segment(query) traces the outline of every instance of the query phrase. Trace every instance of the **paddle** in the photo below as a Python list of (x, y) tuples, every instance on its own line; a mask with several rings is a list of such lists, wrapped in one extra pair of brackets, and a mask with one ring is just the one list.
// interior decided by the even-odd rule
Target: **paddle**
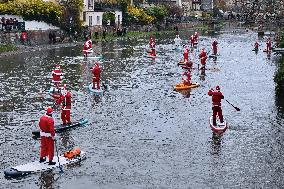
[(58, 173), (64, 173), (63, 169), (60, 163), (58, 151), (57, 144), (56, 140), (54, 139), (56, 151), (57, 152), (57, 156), (59, 165), (60, 172)]
[(233, 107), (234, 107), (236, 111), (240, 111), (240, 108), (236, 107), (227, 100), (225, 99), (227, 103), (228, 103)]

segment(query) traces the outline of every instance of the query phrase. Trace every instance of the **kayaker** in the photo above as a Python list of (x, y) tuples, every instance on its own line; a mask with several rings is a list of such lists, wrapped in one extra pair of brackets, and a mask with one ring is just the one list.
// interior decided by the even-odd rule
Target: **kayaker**
[(189, 56), (189, 49), (187, 45), (185, 45), (183, 50), (184, 62), (184, 63), (188, 62)]
[(101, 67), (100, 68), (99, 63), (95, 63), (95, 65), (92, 69), (93, 77), (93, 89), (98, 89), (99, 91), (100, 87), (100, 83)]
[(254, 45), (254, 50), (257, 51), (258, 51), (259, 47), (259, 44), (257, 40)]
[(48, 156), (49, 161), (48, 165), (55, 165), (56, 163), (52, 161), (54, 156), (54, 139), (55, 135), (54, 124), (54, 120), (52, 117), (53, 109), (50, 107), (48, 107), (46, 111), (45, 115), (42, 116), (39, 121), (40, 133), (40, 139), (41, 143), (40, 148), (40, 161), (38, 162), (42, 163), (46, 161), (46, 156)]
[(206, 64), (207, 56), (207, 52), (206, 54), (205, 48), (202, 48), (202, 50), (200, 54), (199, 55), (199, 56), (201, 63), (202, 66), (201, 69), (204, 69)]
[(58, 65), (57, 64), (55, 68), (52, 72), (52, 81), (57, 88), (59, 88), (59, 86), (61, 83), (61, 78), (63, 74), (60, 69), (60, 66)]
[(217, 47), (218, 43), (215, 38), (212, 43), (213, 54), (216, 55), (217, 55)]
[(270, 37), (269, 36), (266, 42), (266, 50), (269, 51), (271, 50), (272, 44)]
[(216, 90), (215, 91), (212, 87), (208, 92), (208, 95), (211, 96), (212, 96), (212, 102), (213, 118), (213, 125), (216, 126), (216, 117), (218, 113), (219, 118), (221, 123), (223, 123), (223, 118), (221, 104), (221, 100), (225, 98), (224, 97), (222, 93), (220, 91), (220, 87), (218, 86), (216, 86)]
[(84, 56), (87, 56), (88, 54), (88, 52), (89, 54), (91, 50), (92, 52), (92, 42), (88, 36), (87, 39), (84, 44), (83, 51)]
[(61, 111), (61, 119), (63, 123), (63, 125), (66, 125), (71, 124), (71, 105), (72, 101), (71, 100), (72, 96), (71, 92), (67, 90), (67, 86), (68, 85), (64, 84), (63, 88), (62, 88), (60, 97), (59, 97), (58, 101), (55, 101), (59, 104), (62, 104)]
[[(191, 75), (190, 70), (185, 71), (182, 75), (183, 77), (182, 76), (183, 84), (186, 85), (191, 85)], [(185, 79), (184, 77), (185, 75)]]
[(195, 40), (194, 35), (191, 35), (190, 40), (191, 47), (193, 47), (195, 42)]

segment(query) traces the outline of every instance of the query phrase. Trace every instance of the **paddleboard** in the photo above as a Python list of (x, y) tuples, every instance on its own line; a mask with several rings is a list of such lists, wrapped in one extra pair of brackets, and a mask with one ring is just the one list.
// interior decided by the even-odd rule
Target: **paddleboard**
[(221, 124), (218, 116), (216, 116), (216, 124), (218, 125), (214, 126), (213, 123), (213, 116), (210, 116), (209, 121), (210, 126), (213, 132), (220, 133), (221, 133), (225, 132), (228, 127), (227, 121), (224, 119), (224, 122), (222, 123)]
[[(87, 122), (88, 124), (88, 120), (86, 119), (81, 119), (81, 120), (77, 122), (73, 122), (70, 124), (65, 125), (59, 124), (61, 125), (55, 125), (55, 132), (58, 133), (59, 133), (72, 128), (85, 125)], [(40, 137), (40, 131), (38, 130), (34, 131), (32, 131), (32, 133), (33, 137), (37, 138)]]
[(59, 163), (60, 161), (60, 165), (63, 166), (65, 166), (77, 163), (81, 161), (82, 160), (86, 159), (86, 152), (81, 151), (80, 155), (76, 156), (71, 159), (69, 159), (65, 157), (62, 155), (59, 156), (59, 161), (58, 163), (58, 157), (54, 155), (53, 162), (57, 162), (56, 163), (55, 165), (48, 165), (48, 160), (45, 162), (39, 163), (39, 161), (34, 161), (26, 164), (20, 165), (13, 167), (7, 168), (9, 169), (4, 170), (4, 173), (5, 177), (12, 178), (20, 177), (35, 173), (39, 172), (43, 172), (54, 169), (59, 168)]
[(48, 90), (49, 95), (50, 94), (61, 94), (61, 89), (60, 88), (52, 87)]
[(103, 94), (103, 90), (102, 87), (99, 89), (93, 89), (93, 83), (91, 83), (88, 87), (89, 91), (90, 91), (96, 94), (97, 95), (102, 95)]
[(263, 52), (271, 52), (271, 50), (264, 49)]
[(209, 58), (217, 58), (217, 55), (211, 54), (210, 56), (209, 54)]
[(193, 83), (190, 85), (186, 85), (182, 83), (177, 84), (174, 88), (174, 89), (178, 91), (179, 90), (185, 90), (198, 87), (199, 86), (201, 85), (198, 83)]
[(90, 56), (84, 57), (86, 56), (79, 56), (73, 58), (76, 60), (85, 60), (83, 59), (88, 60), (99, 60), (103, 59), (103, 56), (102, 55), (99, 55), (95, 56)]
[(146, 57), (149, 58), (156, 58), (157, 56), (158, 55), (154, 56), (153, 56), (149, 54), (147, 54)]

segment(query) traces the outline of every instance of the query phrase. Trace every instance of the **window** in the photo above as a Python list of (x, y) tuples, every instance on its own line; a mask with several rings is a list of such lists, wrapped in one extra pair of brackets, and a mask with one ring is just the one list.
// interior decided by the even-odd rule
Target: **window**
[(89, 26), (92, 26), (92, 16), (89, 16)]
[(120, 15), (118, 15), (118, 26), (120, 23)]
[(83, 20), (85, 23), (86, 19), (86, 12), (83, 12)]
[(97, 25), (100, 25), (100, 16), (97, 16)]
[(92, 0), (88, 0), (88, 9), (93, 9), (94, 3), (94, 1)]

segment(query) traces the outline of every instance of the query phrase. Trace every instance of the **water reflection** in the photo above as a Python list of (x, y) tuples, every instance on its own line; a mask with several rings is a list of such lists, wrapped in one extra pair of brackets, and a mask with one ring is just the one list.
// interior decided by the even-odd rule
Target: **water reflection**
[(211, 154), (214, 155), (220, 155), (221, 149), (222, 139), (222, 135), (224, 134), (220, 134), (213, 132), (212, 134), (211, 143), (211, 147), (212, 151)]
[(54, 178), (55, 174), (53, 170), (49, 170), (51, 171), (48, 171), (40, 173), (39, 182), (39, 188), (42, 189), (55, 189), (54, 182), (55, 184), (55, 180)]

